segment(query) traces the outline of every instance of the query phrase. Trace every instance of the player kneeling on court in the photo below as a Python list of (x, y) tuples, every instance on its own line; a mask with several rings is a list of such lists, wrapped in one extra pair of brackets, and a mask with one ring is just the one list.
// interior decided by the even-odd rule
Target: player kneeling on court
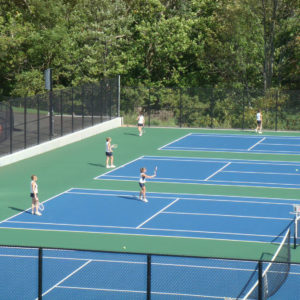
[(140, 191), (139, 198), (141, 200), (144, 202), (148, 202), (148, 200), (146, 198), (146, 189), (145, 185), (146, 181), (146, 178), (154, 178), (156, 176), (156, 172), (151, 176), (147, 175), (146, 172), (147, 171), (145, 167), (144, 167), (140, 169), (140, 174), (139, 185), (141, 189)]
[(30, 189), (31, 188), (30, 196), (32, 199), (32, 214), (37, 214), (35, 215), (41, 216), (41, 213), (39, 211), (39, 207), (38, 190), (38, 186), (36, 182), (37, 182), (37, 176), (32, 174), (31, 179)]
[[(106, 139), (106, 168), (113, 168), (116, 166), (113, 163), (114, 160), (113, 151), (112, 149), (117, 147), (117, 145), (111, 145), (111, 139), (112, 138), (108, 137)], [(109, 166), (109, 162), (110, 160), (110, 164)]]

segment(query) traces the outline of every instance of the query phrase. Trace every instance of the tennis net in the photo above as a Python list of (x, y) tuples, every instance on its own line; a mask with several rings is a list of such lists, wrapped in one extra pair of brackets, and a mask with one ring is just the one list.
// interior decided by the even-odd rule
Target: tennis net
[(262, 278), (261, 283), (258, 279), (246, 295), (241, 299), (246, 300), (255, 299), (259, 299), (259, 292), (260, 284), (262, 284), (262, 292), (261, 299), (267, 299), (272, 296), (278, 291), (285, 281), (288, 276), (290, 268), (290, 229), (288, 229), (281, 243), (276, 252), (267, 266), (263, 272), (261, 278)]

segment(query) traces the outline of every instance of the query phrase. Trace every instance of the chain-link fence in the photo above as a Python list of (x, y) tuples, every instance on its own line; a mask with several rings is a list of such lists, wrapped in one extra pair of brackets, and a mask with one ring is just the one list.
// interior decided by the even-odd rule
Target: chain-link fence
[(102, 252), (95, 251), (31, 248), (4, 246), (0, 246), (0, 265), (2, 266), (0, 274), (0, 298), (6, 300), (61, 299), (116, 299), (133, 300), (150, 299), (154, 300), (215, 299), (225, 300), (232, 299), (267, 299), (280, 300), (284, 299), (298, 300), (300, 293), (300, 264), (287, 262), (286, 256), (280, 255), (273, 262), (235, 259), (216, 258), (186, 257), (162, 255)]
[(259, 109), (262, 110), (263, 118), (263, 128), (271, 130), (300, 130), (300, 91), (270, 90), (266, 92), (258, 90), (232, 89), (228, 90), (213, 88), (159, 88), (137, 87), (123, 87), (121, 93), (121, 111), (124, 118), (124, 123), (130, 125), (136, 124), (137, 115), (139, 111), (143, 111), (146, 118), (146, 126), (153, 126), (223, 128), (252, 129), (256, 127), (256, 114)]
[(119, 78), (102, 80), (100, 83), (92, 84), (86, 84), (82, 86), (62, 90), (50, 91), (49, 93), (25, 98), (14, 98), (0, 104), (0, 156), (14, 152), (76, 131), (109, 120), (118, 116), (119, 112)]

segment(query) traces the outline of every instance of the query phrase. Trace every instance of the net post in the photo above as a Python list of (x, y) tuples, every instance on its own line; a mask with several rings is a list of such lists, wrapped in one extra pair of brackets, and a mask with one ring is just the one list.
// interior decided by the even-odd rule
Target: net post
[(147, 256), (147, 300), (151, 300), (151, 256), (149, 253)]
[(294, 249), (296, 249), (297, 245), (298, 229), (298, 219), (296, 214), (295, 218), (294, 227), (295, 225), (294, 230)]
[(38, 250), (38, 300), (42, 300), (42, 294), (43, 294), (42, 290), (43, 276), (43, 263), (42, 258), (43, 254), (43, 250), (44, 249), (40, 248)]
[(258, 264), (258, 300), (263, 300), (263, 271), (262, 261), (259, 261)]

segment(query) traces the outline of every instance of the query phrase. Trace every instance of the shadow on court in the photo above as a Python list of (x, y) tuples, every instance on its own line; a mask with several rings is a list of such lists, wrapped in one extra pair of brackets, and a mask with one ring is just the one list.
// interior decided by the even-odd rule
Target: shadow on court
[(32, 214), (28, 211), (20, 208), (13, 207), (9, 207), (10, 209), (18, 212), (23, 212), (25, 213)]
[(124, 135), (138, 136), (140, 135), (137, 133), (133, 133), (125, 132)]
[(105, 165), (103, 164), (89, 163), (88, 162), (89, 165), (97, 167), (105, 167)]

